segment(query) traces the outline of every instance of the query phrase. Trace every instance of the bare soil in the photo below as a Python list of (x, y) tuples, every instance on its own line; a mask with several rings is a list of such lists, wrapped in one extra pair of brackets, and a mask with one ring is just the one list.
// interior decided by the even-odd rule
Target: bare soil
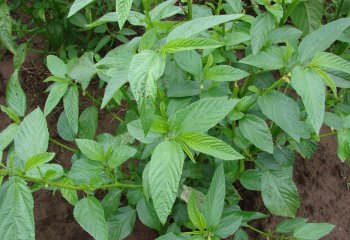
[[(310, 161), (298, 157), (295, 165), (294, 176), (301, 198), (302, 205), (297, 215), (315, 222), (329, 222), (336, 225), (334, 231), (324, 239), (335, 240), (345, 240), (350, 239), (350, 192), (346, 184), (350, 181), (350, 167), (340, 162), (336, 154), (337, 148), (336, 137), (332, 136), (322, 139), (315, 156)], [(34, 193), (35, 204), (36, 240), (87, 240), (92, 239), (75, 221), (72, 213), (74, 208), (64, 200), (59, 192), (53, 193), (49, 191), (40, 191)], [(33, 63), (26, 63), (22, 76), (22, 83), (27, 95), (29, 109), (34, 109), (37, 105), (42, 107), (47, 96), (43, 92), (48, 85), (41, 83), (48, 73), (39, 60)], [(243, 193), (242, 207), (246, 210), (257, 210), (268, 213), (263, 204), (259, 193)], [(2, 85), (0, 83), (0, 104), (5, 104), (5, 84), (13, 70), (11, 63), (12, 59), (4, 59), (0, 64), (0, 78)], [(150, 240), (157, 238), (156, 232), (147, 228), (137, 221), (132, 235), (126, 239), (133, 240), (139, 239)], [(100, 120), (100, 127), (99, 132), (115, 132), (117, 123), (108, 116), (103, 114)], [(71, 155), (63, 150), (56, 146), (50, 146), (50, 150), (57, 152), (56, 161), (69, 168)], [(272, 217), (266, 220), (255, 222), (255, 226), (265, 230), (274, 229), (280, 218)], [(0, 132), (11, 122), (0, 112)], [(50, 125), (57, 121), (59, 107), (53, 115), (53, 119), (49, 119)], [(41, 71), (27, 71), (35, 66)], [(258, 240), (263, 238), (250, 233), (253, 238)], [(51, 136), (57, 137), (57, 133), (53, 131)]]

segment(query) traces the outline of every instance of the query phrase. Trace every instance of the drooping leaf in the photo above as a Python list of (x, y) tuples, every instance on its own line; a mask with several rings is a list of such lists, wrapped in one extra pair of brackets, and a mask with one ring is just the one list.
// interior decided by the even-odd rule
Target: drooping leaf
[(322, 125), (324, 117), (325, 107), (325, 88), (323, 84), (323, 81), (319, 75), (312, 71), (308, 69), (304, 69), (300, 67), (295, 67), (292, 73), (292, 78), (291, 85), (302, 99), (307, 113), (311, 123), (316, 133), (318, 133)]
[(64, 95), (68, 87), (68, 85), (67, 83), (55, 82), (51, 88), (50, 91), (49, 95), (45, 103), (44, 113), (45, 115), (46, 116), (51, 113), (51, 112), (57, 105), (60, 101)]
[(124, 24), (128, 17), (131, 9), (131, 7), (133, 0), (116, 0), (116, 9), (118, 20), (119, 28), (122, 29)]
[(68, 19), (70, 17), (86, 6), (94, 1), (95, 0), (75, 0), (70, 8), (68, 15)]
[(11, 52), (15, 55), (16, 49), (15, 44), (13, 40), (12, 33), (12, 21), (10, 16), (9, 9), (5, 1), (0, 4), (0, 43), (4, 46)]
[(223, 210), (225, 199), (225, 176), (223, 164), (221, 164), (216, 170), (214, 174), (212, 179), (211, 184), (205, 198), (203, 208), (203, 214), (206, 221), (208, 227), (213, 227), (219, 224)]
[(77, 87), (76, 86), (73, 86), (69, 87), (66, 93), (63, 98), (64, 108), (65, 115), (68, 121), (70, 127), (73, 131), (74, 134), (77, 134), (78, 130), (79, 122), (79, 92)]
[(30, 189), (29, 189), (24, 180), (16, 177), (11, 177), (8, 182), (4, 183), (0, 188), (0, 230), (2, 234), (1, 238), (5, 240), (22, 239), (35, 240), (35, 229), (33, 212), (34, 204)]
[(217, 81), (221, 82), (222, 81), (236, 81), (246, 77), (250, 74), (246, 72), (246, 71), (226, 65), (220, 65), (209, 68), (205, 71), (204, 76), (205, 80)]
[(92, 140), (86, 139), (76, 139), (76, 142), (79, 148), (85, 156), (92, 160), (102, 162), (105, 158), (104, 150), (101, 144)]
[[(60, 190), (62, 195), (68, 202), (74, 206), (79, 200), (78, 195), (76, 190), (73, 190), (65, 188), (61, 188)], [(68, 186), (73, 186), (73, 185), (72, 181), (68, 178), (64, 178), (60, 180), (60, 184), (61, 183)]]
[(273, 146), (272, 135), (270, 131), (268, 126), (265, 121), (255, 115), (247, 114), (243, 119), (239, 120), (239, 127), (244, 137), (249, 140), (252, 144), (261, 149), (267, 152), (272, 153), (273, 153)]
[(266, 43), (269, 37), (270, 32), (271, 32), (274, 27), (275, 23), (275, 20), (272, 14), (268, 13), (267, 13), (259, 15), (254, 21), (253, 21), (250, 32), (251, 42), (253, 54), (256, 55)]
[(18, 125), (13, 123), (12, 123), (1, 132), (0, 133), (0, 151), (4, 150), (13, 140), (18, 130)]
[(189, 21), (173, 29), (169, 34), (167, 38), (167, 42), (170, 42), (172, 40), (180, 38), (189, 38), (197, 35), (201, 32), (205, 30), (226, 22), (241, 18), (244, 14), (233, 14), (229, 15), (213, 16), (199, 18)]
[(183, 133), (181, 136), (181, 140), (187, 145), (191, 148), (195, 150), (212, 156), (223, 160), (238, 160), (243, 158), (245, 158), (230, 146), (224, 142), (218, 139), (205, 134), (199, 133)]
[(46, 152), (48, 147), (49, 134), (45, 117), (41, 110), (38, 108), (26, 116), (20, 125), (14, 139), (15, 149), (19, 156), (24, 162), (32, 156), (37, 154)]
[(236, 101), (228, 99), (225, 97), (218, 98), (201, 99), (178, 111), (174, 115), (170, 120), (170, 128), (178, 132), (204, 132), (216, 125), (220, 121), (232, 110), (237, 103)]
[(84, 198), (77, 202), (74, 208), (74, 217), (81, 227), (91, 235), (97, 240), (108, 240), (108, 232), (107, 223), (105, 218), (103, 209), (101, 203), (94, 197), (90, 196), (85, 198)]
[(150, 164), (149, 176), (149, 180), (151, 195), (155, 209), (161, 223), (163, 224), (166, 222), (167, 218), (170, 213), (172, 208), (175, 201), (184, 161), (184, 154), (180, 146), (176, 142), (164, 141), (157, 146), (153, 152)]
[(26, 97), (24, 92), (19, 82), (19, 70), (15, 70), (13, 74), (11, 76), (7, 84), (6, 93), (6, 101), (9, 107), (13, 109), (17, 115), (22, 116), (24, 116), (26, 109)]
[(301, 240), (318, 240), (327, 235), (334, 229), (335, 225), (326, 223), (308, 223), (296, 229), (293, 233), (293, 235), (296, 239)]
[(110, 79), (106, 87), (104, 96), (102, 101), (101, 108), (104, 108), (108, 103), (115, 95), (120, 88), (128, 81), (128, 69), (122, 69), (124, 70), (119, 70), (113, 73), (113, 75)]
[[(273, 121), (295, 140), (299, 142), (300, 136), (299, 130), (300, 109), (296, 102), (291, 98), (279, 92), (275, 91), (271, 91), (264, 95), (263, 95), (258, 98), (258, 103), (262, 111), (267, 117)], [(288, 109), (288, 111), (284, 110)]]
[(161, 229), (162, 225), (159, 220), (154, 208), (145, 198), (141, 198), (138, 202), (136, 207), (138, 216), (141, 222), (148, 227), (159, 231)]
[(337, 20), (336, 20), (322, 26), (316, 30), (307, 35), (300, 44), (298, 48), (298, 52), (300, 61), (305, 62), (310, 59), (314, 57), (316, 53), (325, 51), (333, 42), (337, 40), (344, 30), (350, 26), (350, 18), (342, 18)]

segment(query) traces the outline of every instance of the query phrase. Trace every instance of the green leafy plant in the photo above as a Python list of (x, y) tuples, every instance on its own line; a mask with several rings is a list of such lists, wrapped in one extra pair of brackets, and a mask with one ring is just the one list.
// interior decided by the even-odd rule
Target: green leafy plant
[[(117, 0), (114, 10), (80, 27), (89, 30), (115, 22), (119, 33), (126, 29), (143, 33), (101, 55), (94, 51), (86, 51), (80, 56), (62, 57), (47, 55), (46, 64), (52, 75), (44, 81), (50, 83), (44, 109), (37, 108), (29, 113), (26, 108), (26, 97), (20, 85), (18, 72), (24, 59), (21, 49), (11, 38), (11, 21), (0, 21), (1, 43), (15, 55), (16, 70), (7, 84), (6, 105), (0, 108), (13, 122), (0, 133), (0, 151), (7, 152), (0, 166), (0, 208), (0, 230), (3, 239), (35, 239), (32, 191), (42, 189), (60, 191), (64, 198), (74, 206), (74, 217), (81, 227), (97, 240), (122, 239), (131, 234), (137, 216), (144, 225), (159, 232), (159, 240), (176, 239), (223, 239), (234, 235), (236, 240), (248, 239), (247, 228), (269, 239), (317, 240), (330, 233), (335, 226), (328, 223), (309, 223), (307, 219), (297, 217), (300, 200), (297, 188), (292, 178), (296, 152), (305, 158), (312, 157), (321, 138), (333, 135), (338, 136), (338, 155), (342, 162), (350, 163), (350, 112), (349, 108), (350, 66), (348, 55), (350, 18), (344, 17), (343, 0), (335, 4), (335, 14), (326, 18), (333, 20), (323, 24), (323, 1), (257, 0), (246, 6), (241, 1), (231, 0), (196, 4), (191, 1), (144, 1)], [(271, 214), (285, 218), (273, 231), (265, 232), (254, 227), (250, 222), (269, 216), (259, 212), (240, 210), (237, 181), (247, 190), (260, 192), (265, 206)], [(72, 167), (67, 169), (55, 162), (55, 153), (47, 151), (50, 142), (72, 152)], [(69, 20), (84, 11), (89, 15), (97, 1), (75, 0), (67, 14)], [(64, 104), (57, 123), (57, 132), (62, 139), (50, 138), (46, 119), (59, 104)], [(108, 114), (120, 124), (109, 133), (97, 134), (100, 114)], [(126, 113), (121, 116), (114, 111), (123, 105), (127, 105)], [(89, 93), (98, 86), (92, 82), (97, 82), (104, 95)], [(90, 98), (91, 105), (87, 107), (80, 100), (84, 97)], [(322, 124), (329, 126), (330, 132), (321, 135)], [(5, 3), (1, 6), (2, 16), (9, 15)], [(95, 194), (99, 189), (103, 196)]]

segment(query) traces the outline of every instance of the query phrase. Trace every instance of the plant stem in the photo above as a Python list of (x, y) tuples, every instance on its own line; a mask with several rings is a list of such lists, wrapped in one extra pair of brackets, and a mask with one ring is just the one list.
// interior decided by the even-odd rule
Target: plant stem
[(268, 239), (290, 239), (290, 237), (281, 236), (277, 236), (267, 233), (255, 228), (252, 226), (247, 224), (246, 226), (250, 229), (264, 236), (268, 237)]
[(52, 138), (49, 138), (50, 141), (55, 144), (67, 150), (72, 152), (76, 152), (76, 150), (72, 148), (71, 148), (68, 146), (64, 144), (59, 142), (56, 140)]
[(342, 7), (344, 2), (344, 0), (341, 0), (341, 1), (338, 7), (335, 18), (336, 20), (338, 18)]
[(337, 134), (336, 130), (335, 132), (330, 132), (325, 134), (319, 135), (319, 139), (320, 138), (331, 136)]
[(193, 10), (192, 1), (194, 0), (188, 0), (187, 3), (188, 4), (187, 17), (188, 20), (192, 20), (193, 16)]

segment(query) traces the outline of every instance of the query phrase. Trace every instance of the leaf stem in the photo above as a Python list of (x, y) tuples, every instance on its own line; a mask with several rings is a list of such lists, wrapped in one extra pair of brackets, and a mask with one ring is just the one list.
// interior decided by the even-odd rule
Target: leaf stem
[(49, 138), (50, 141), (56, 145), (57, 145), (67, 150), (72, 152), (76, 152), (76, 150), (72, 148), (71, 148), (68, 146), (64, 144), (59, 142), (56, 140), (52, 138)]
[(268, 239), (272, 238), (273, 239), (290, 239), (290, 237), (282, 236), (278, 236), (270, 234), (266, 232), (260, 231), (262, 230), (257, 229), (252, 226), (247, 224), (246, 227), (247, 227), (252, 230), (266, 237), (268, 237)]
[(188, 20), (192, 20), (193, 16), (193, 10), (192, 1), (194, 0), (187, 0), (188, 7), (187, 14), (187, 18)]
[(334, 132), (330, 132), (325, 134), (319, 135), (319, 139), (320, 138), (331, 136), (337, 134), (337, 133), (335, 130)]

